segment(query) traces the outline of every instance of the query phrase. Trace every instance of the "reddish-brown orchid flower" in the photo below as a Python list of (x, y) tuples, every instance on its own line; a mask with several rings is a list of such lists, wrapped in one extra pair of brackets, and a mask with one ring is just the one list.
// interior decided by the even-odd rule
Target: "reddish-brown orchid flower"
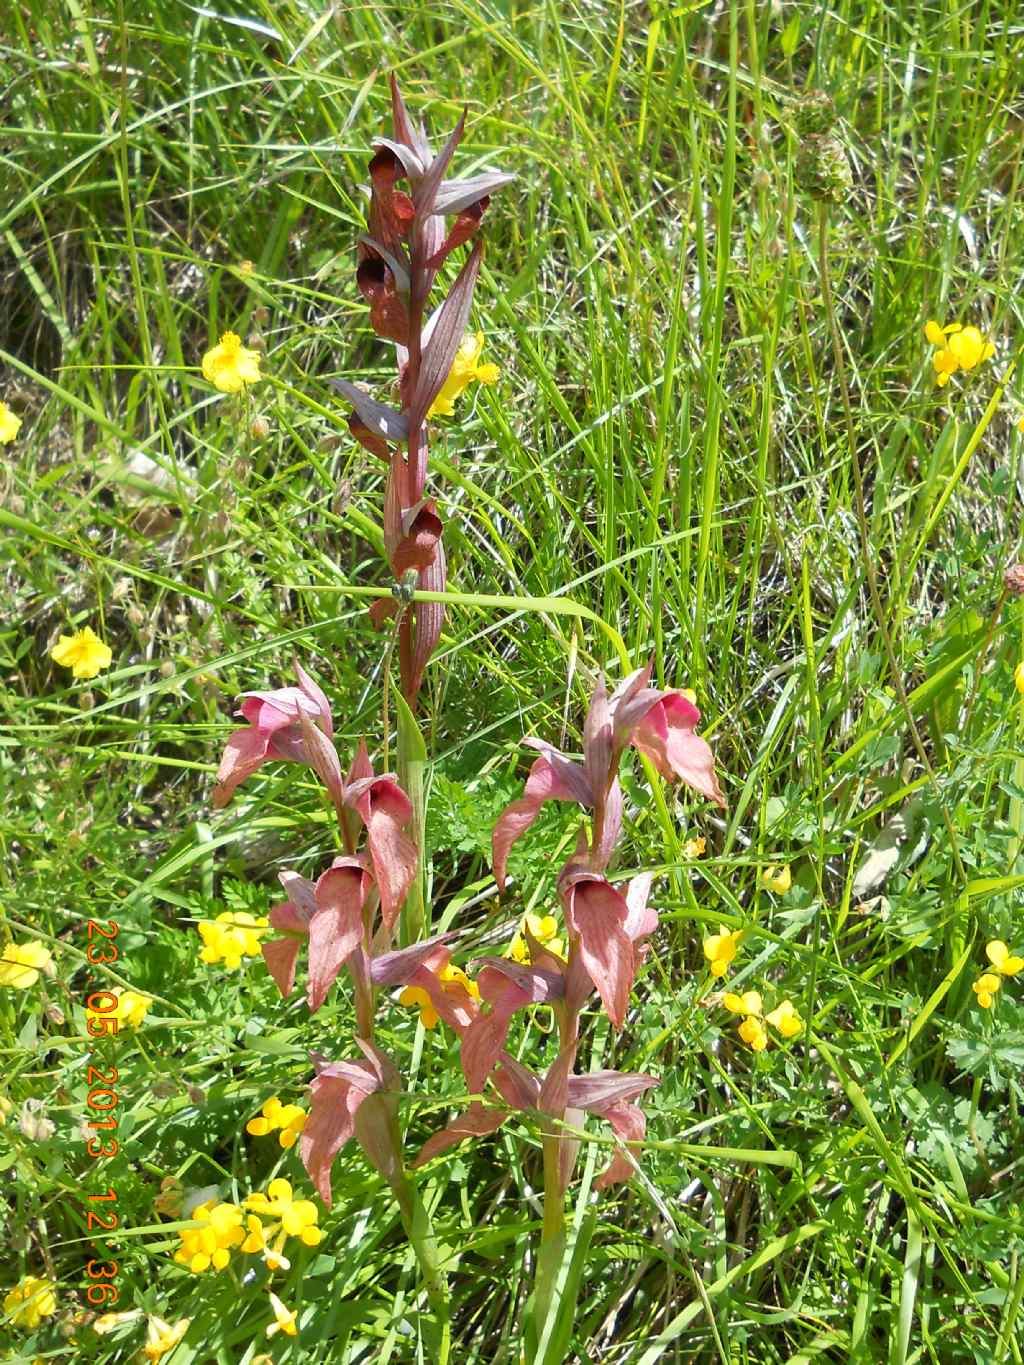
[[(647, 1128), (643, 1111), (630, 1102), (659, 1083), (657, 1077), (638, 1073), (621, 1073), (609, 1070), (576, 1076), (568, 1074), (569, 1062), (562, 1053), (544, 1081), (505, 1052), (494, 1074), (495, 1085), (505, 1105), (476, 1102), (427, 1140), (413, 1164), (419, 1166), (470, 1136), (484, 1136), (497, 1130), (515, 1111), (537, 1114), (543, 1127), (545, 1117), (560, 1119), (573, 1128), (579, 1126), (586, 1111), (607, 1119), (618, 1137), (630, 1143), (642, 1140)], [(618, 1149), (608, 1167), (595, 1183), (597, 1189), (631, 1178), (634, 1166), (622, 1149)], [(565, 1138), (567, 1160), (559, 1165), (563, 1188), (569, 1183), (576, 1142)]]
[(333, 723), (327, 698), (316, 682), (295, 662), (295, 668), (300, 686), (280, 688), (275, 691), (245, 693), (238, 713), (249, 722), (248, 727), (236, 731), (229, 737), (217, 774), (212, 804), (221, 808), (229, 802), (237, 786), (261, 767), (263, 763), (273, 759), (312, 763), (304, 740), (302, 722), (303, 718), (329, 740), (333, 734)]
[(509, 849), (533, 823), (546, 800), (573, 801), (593, 812), (593, 838), (586, 861), (591, 870), (600, 871), (607, 867), (621, 828), (621, 794), (617, 774), (623, 750), (630, 744), (649, 757), (664, 777), (677, 778), (722, 807), (726, 804), (715, 774), (713, 754), (707, 742), (694, 733), (701, 713), (681, 691), (648, 688), (651, 665), (630, 675), (609, 697), (602, 682), (595, 690), (584, 726), (583, 765), (571, 760), (545, 741), (529, 738), (523, 742), (542, 752), (530, 770), (523, 797), (507, 806), (493, 831), (493, 868), (498, 888), (504, 890)]

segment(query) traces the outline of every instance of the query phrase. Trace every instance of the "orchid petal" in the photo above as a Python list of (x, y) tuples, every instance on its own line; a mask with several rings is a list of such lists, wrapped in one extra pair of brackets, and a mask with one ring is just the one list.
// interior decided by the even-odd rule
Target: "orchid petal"
[(390, 79), (392, 103), (392, 113), (395, 137), (403, 145), (415, 152), (420, 161), (424, 166), (429, 163), (432, 154), (430, 146), (422, 130), (414, 124), (408, 112), (396, 80), (393, 74)]
[(353, 405), (361, 421), (376, 435), (381, 435), (388, 441), (396, 443), (407, 439), (409, 428), (405, 415), (397, 410), (374, 399), (363, 390), (348, 381), (332, 378), (328, 383)]
[(460, 271), (445, 300), (429, 341), (423, 349), (420, 370), (408, 414), (408, 431), (418, 430), (450, 371), (468, 324), (473, 293), (482, 258), (482, 243), (478, 241)]
[(324, 1203), (330, 1207), (332, 1200), (330, 1171), (335, 1157), (354, 1134), (356, 1112), (366, 1097), (381, 1087), (379, 1079), (370, 1064), (358, 1062), (325, 1066), (311, 1084), (312, 1097), (308, 1118), (300, 1139), (301, 1159)]
[(260, 768), (267, 758), (270, 740), (267, 735), (254, 727), (237, 730), (228, 738), (217, 773), (212, 802), (215, 808), (221, 808), (228, 804), (237, 786)]
[(437, 189), (432, 210), (435, 214), (450, 215), (460, 213), (514, 181), (515, 174), (491, 171), (471, 177), (442, 181)]
[(320, 727), (329, 738), (333, 737), (334, 729), (329, 700), (326, 695), (317, 683), (303, 668), (298, 660), (294, 660), (293, 665), (302, 691), (317, 709), (319, 715)]
[(503, 1049), (513, 1013), (531, 1002), (529, 993), (491, 968), (485, 968), (477, 980), (482, 993), (486, 992), (491, 1004), (489, 1013), (481, 1013), (469, 1024), (462, 1037), (461, 1062), (469, 1093), (480, 1093)]
[(656, 930), (659, 922), (657, 910), (647, 904), (653, 879), (653, 873), (643, 873), (633, 878), (628, 885), (625, 897), (628, 909), (627, 917), (622, 929), (634, 944), (640, 939), (647, 937)]
[(636, 1097), (660, 1083), (657, 1077), (640, 1073), (623, 1073), (612, 1070), (600, 1070), (584, 1075), (570, 1076), (568, 1083), (567, 1103), (576, 1107), (598, 1113)]
[(723, 807), (726, 803), (715, 774), (713, 753), (706, 741), (696, 735), (693, 728), (700, 717), (699, 711), (680, 692), (668, 692), (649, 709), (633, 730), (630, 742), (649, 759), (665, 778), (678, 778), (710, 800)]
[(294, 988), (297, 963), (300, 947), (300, 942), (293, 937), (261, 942), (261, 952), (270, 973), (283, 997), (289, 996)]
[[(279, 880), (288, 898), (288, 902), (298, 911), (300, 919), (307, 926), (310, 919), (317, 909), (316, 896), (316, 883), (290, 870), (279, 872)], [(271, 923), (277, 928), (286, 928), (291, 926), (271, 919)]]
[(538, 1105), (541, 1083), (535, 1074), (507, 1053), (503, 1053), (494, 1075), (494, 1082), (501, 1096), (511, 1108), (518, 1110), (536, 1109)]
[(365, 778), (348, 784), (345, 795), (345, 803), (355, 809), (362, 820), (367, 832), (367, 841), (375, 879), (380, 892), (382, 917), (386, 928), (392, 928), (417, 872), (419, 857), (416, 845), (403, 828), (412, 819), (412, 803), (393, 778), (382, 776), (375, 778)]
[[(448, 962), (450, 955), (443, 945), (455, 936), (451, 933), (446, 933), (405, 948), (375, 956), (372, 960), (370, 971), (373, 985), (394, 986), (407, 984), (414, 974), (423, 966), (430, 965), (439, 969)], [(431, 963), (431, 957), (436, 961)]]
[(303, 746), (307, 760), (324, 784), (336, 808), (340, 808), (344, 798), (344, 785), (339, 758), (333, 741), (302, 712), (299, 717)]
[(391, 555), (391, 566), (397, 577), (402, 577), (410, 568), (421, 572), (432, 564), (436, 556), (444, 525), (436, 512), (436, 505), (433, 499), (420, 501), (402, 514), (403, 537)]
[(316, 885), (317, 911), (309, 921), (309, 963), (308, 1004), (311, 1013), (319, 1009), (345, 961), (362, 940), (364, 932), (362, 910), (366, 890), (364, 874), (359, 867), (333, 867), (321, 876)]

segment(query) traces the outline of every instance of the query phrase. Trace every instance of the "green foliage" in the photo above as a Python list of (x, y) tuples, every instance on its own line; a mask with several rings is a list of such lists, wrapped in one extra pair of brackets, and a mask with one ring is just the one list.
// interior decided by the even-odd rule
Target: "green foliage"
[[(1022, 601), (1000, 601), (1002, 570), (1019, 552), (1020, 381), (1009, 373), (1024, 321), (1015, 269), (1024, 241), (1018, 90), (1024, 39), (1007, 6), (609, 6), (214, 4), (27, 0), (11, 9), (3, 50), (5, 188), (0, 195), (0, 397), (25, 420), (0, 479), (4, 620), (0, 634), (0, 945), (36, 937), (54, 952), (55, 976), (0, 994), (6, 1120), (0, 1165), (7, 1253), (0, 1296), (25, 1273), (56, 1279), (59, 1311), (36, 1331), (0, 1326), (5, 1360), (128, 1361), (145, 1339), (139, 1319), (99, 1336), (86, 1319), (87, 1194), (117, 1189), (120, 1308), (193, 1321), (169, 1365), (275, 1359), (411, 1365), (421, 1357), (417, 1281), (387, 1188), (359, 1156), (346, 1154), (321, 1246), (300, 1251), (272, 1287), (300, 1315), (298, 1339), (268, 1338), (267, 1272), (191, 1275), (174, 1261), (174, 1219), (153, 1207), (165, 1180), (238, 1198), (280, 1174), (304, 1182), (297, 1156), (244, 1128), (270, 1094), (302, 1103), (312, 1050), (347, 1056), (352, 1004), (340, 989), (310, 1022), (298, 998), (283, 1002), (258, 959), (232, 973), (200, 963), (196, 921), (229, 910), (265, 915), (284, 867), (315, 875), (338, 850), (318, 784), (291, 765), (268, 766), (216, 814), (207, 799), (237, 693), (281, 682), (299, 655), (334, 701), (343, 755), (364, 735), (381, 755), (380, 664), (386, 645), (344, 586), (382, 585), (382, 466), (351, 441), (330, 377), (379, 385), (385, 366), (351, 275), (368, 141), (386, 118), (385, 61), (436, 137), (468, 101), (467, 156), (517, 171), (517, 185), (493, 204), (475, 319), (503, 376), (439, 426), (430, 451), (455, 593), (571, 599), (594, 610), (665, 683), (695, 688), (730, 802), (724, 817), (632, 770), (624, 781), (626, 839), (616, 873), (653, 867), (661, 923), (622, 1034), (598, 1033), (591, 1064), (655, 1072), (639, 1178), (583, 1207), (567, 1281), (580, 1300), (565, 1359), (571, 1362), (1021, 1362), (1021, 977), (984, 1013), (970, 991), (994, 936), (1021, 948), (1024, 728), (1011, 675), (1024, 647)], [(524, 909), (551, 910), (554, 872), (574, 843), (578, 812), (553, 802), (513, 852), (511, 897), (499, 902), (488, 874), (490, 829), (529, 768), (524, 733), (576, 750), (590, 681), (619, 667), (600, 631), (549, 610), (452, 605), (426, 687), (427, 886), (435, 924), (451, 913), (462, 961), (508, 939)], [(514, 1363), (539, 1218), (537, 1126), (527, 1115), (429, 1165), (419, 1187), (452, 1260), (457, 1360)], [(796, 102), (818, 89), (832, 97), (854, 184), (830, 210), (830, 267), (867, 489), (869, 541), (896, 664), (935, 776), (921, 766), (865, 585), (848, 445), (811, 218), (794, 191)], [(383, 1041), (403, 1072), (410, 1149), (466, 1103), (454, 1039), (396, 1006)], [(98, 1044), (91, 1064), (119, 1069), (119, 1154), (87, 1158), (87, 993), (127, 984), (154, 997), (144, 1025)], [(795, 1002), (806, 1034), (754, 1056), (711, 996), (700, 939), (724, 923), (745, 932), (727, 987)], [(216, 398), (198, 374), (202, 352), (227, 328), (262, 339), (267, 380), (238, 401)], [(998, 344), (996, 360), (935, 390), (922, 330), (926, 318), (975, 323)], [(87, 623), (113, 647), (112, 669), (78, 684), (48, 659), (57, 636)], [(85, 961), (87, 917), (121, 925), (117, 963)], [(555, 1048), (541, 1010), (511, 1034), (527, 1061)], [(760, 884), (764, 867), (790, 864), (794, 887), (781, 897)], [(580, 1156), (598, 1170), (609, 1150), (595, 1121)]]

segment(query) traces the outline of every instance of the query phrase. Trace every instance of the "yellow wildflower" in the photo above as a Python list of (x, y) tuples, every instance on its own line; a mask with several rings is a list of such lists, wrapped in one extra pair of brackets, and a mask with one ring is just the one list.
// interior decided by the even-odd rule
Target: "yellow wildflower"
[(235, 1204), (226, 1202), (215, 1203), (211, 1200), (196, 1207), (191, 1216), (198, 1226), (180, 1230), (181, 1245), (173, 1259), (187, 1266), (194, 1273), (199, 1274), (210, 1268), (221, 1270), (229, 1263), (231, 1250), (240, 1245), (244, 1238), (242, 1209)]
[(215, 921), (202, 921), (196, 926), (204, 944), (200, 957), (203, 962), (212, 965), (223, 960), (225, 967), (231, 970), (238, 970), (243, 957), (251, 957), (260, 955), (260, 938), (269, 925), (265, 917), (257, 918), (246, 912), (225, 912), (218, 915)]
[(753, 1051), (758, 1052), (765, 1050), (768, 1043), (768, 1037), (767, 1032), (761, 1020), (755, 1016), (751, 1015), (743, 1020), (738, 1029), (738, 1033), (741, 1039), (749, 1045)]
[(986, 947), (986, 954), (991, 965), (1001, 976), (1014, 976), (1024, 968), (1024, 957), (1011, 955), (1006, 943), (999, 940), (989, 941)]
[(247, 385), (258, 382), (260, 378), (260, 353), (242, 345), (240, 337), (231, 331), (221, 334), (218, 344), (205, 353), (202, 363), (202, 375), (220, 391), (231, 394), (238, 393)]
[(759, 992), (752, 990), (739, 995), (734, 993), (726, 993), (722, 999), (722, 1004), (733, 1013), (745, 1016), (738, 1028), (739, 1037), (750, 1046), (752, 1050), (759, 1052), (766, 1049), (768, 1042), (768, 1035), (761, 1017), (763, 1008), (762, 998)]
[(564, 943), (560, 937), (557, 919), (552, 915), (540, 916), (528, 912), (520, 924), (520, 929), (511, 942), (507, 955), (514, 961), (526, 964), (530, 962), (529, 945), (524, 931), (528, 929), (533, 938), (549, 951), (558, 956), (564, 958)]
[(36, 983), (41, 972), (52, 975), (52, 954), (44, 945), (33, 940), (22, 944), (8, 944), (0, 957), (0, 986), (7, 986), (21, 990), (28, 989)]
[(792, 883), (791, 871), (788, 865), (768, 867), (762, 872), (760, 880), (763, 888), (769, 889), (780, 895), (787, 893), (791, 887)]
[(0, 1126), (4, 1126), (8, 1115), (13, 1112), (14, 1106), (12, 1101), (6, 1095), (0, 1095)]
[(1014, 682), (1017, 689), (1020, 693), (1024, 694), (1024, 660), (1020, 660), (1014, 671)]
[[(431, 1029), (436, 1026), (439, 1017), (427, 992), (419, 987), (406, 987), (399, 997), (399, 1004), (420, 1008), (420, 1021), (426, 1029)], [(456, 966), (448, 964), (438, 974), (443, 989), (458, 996), (464, 991), (474, 998), (479, 998), (479, 989), (476, 983), (471, 980)]]
[(454, 400), (460, 397), (471, 382), (476, 381), (486, 385), (492, 385), (497, 382), (500, 374), (499, 366), (492, 364), (479, 365), (479, 361), (484, 345), (484, 334), (479, 332), (466, 335), (456, 355), (448, 376), (427, 413), (428, 417), (440, 415), (449, 416), (454, 414)]
[(190, 1325), (191, 1318), (182, 1319), (172, 1325), (153, 1315), (148, 1315), (147, 1340), (142, 1352), (144, 1358), (148, 1360), (158, 1360), (173, 1349), (185, 1335)]
[[(269, 1270), (288, 1269), (290, 1264), (283, 1254), (283, 1247), (287, 1237), (297, 1237), (307, 1246), (316, 1246), (323, 1235), (317, 1226), (318, 1212), (316, 1204), (307, 1199), (294, 1199), (290, 1182), (282, 1178), (276, 1178), (268, 1185), (266, 1194), (254, 1193), (246, 1198), (245, 1207), (251, 1211), (246, 1220), (248, 1233), (240, 1249), (247, 1254), (262, 1253)], [(264, 1226), (263, 1217), (273, 1220), (269, 1226)]]
[(952, 323), (943, 327), (931, 319), (925, 326), (926, 339), (937, 348), (931, 357), (938, 387), (946, 385), (951, 375), (960, 370), (969, 371), (995, 354), (995, 347), (985, 340), (978, 328), (971, 326), (964, 327), (959, 323)]
[(55, 1312), (57, 1303), (54, 1282), (46, 1279), (28, 1275), (7, 1293), (3, 1302), (4, 1313), (9, 1324), (33, 1331), (38, 1328), (43, 1318), (50, 1316)]
[(271, 1306), (275, 1315), (275, 1321), (267, 1326), (266, 1335), (272, 1338), (278, 1331), (290, 1336), (295, 1336), (297, 1332), (296, 1315), (295, 1311), (287, 1309), (278, 1296), (271, 1291), (269, 1295)]
[(253, 1136), (264, 1136), (275, 1130), (280, 1130), (278, 1140), (281, 1147), (287, 1149), (293, 1147), (307, 1120), (307, 1113), (299, 1106), (293, 1104), (283, 1105), (278, 1097), (273, 1096), (263, 1104), (260, 1115), (253, 1118), (246, 1125), (246, 1131)]
[(759, 992), (751, 990), (739, 995), (732, 993), (727, 993), (723, 996), (722, 1003), (730, 1012), (747, 1016), (760, 1017), (763, 1007), (762, 998)]
[(706, 849), (706, 840), (704, 836), (699, 836), (685, 842), (683, 846), (683, 854), (688, 859), (696, 859), (703, 855)]
[(1024, 433), (1024, 416), (1017, 420), (1017, 426), (1018, 430)]
[(803, 1029), (803, 1022), (797, 1009), (789, 999), (784, 999), (775, 1009), (766, 1015), (766, 1021), (774, 1027), (783, 1037), (787, 1039), (797, 1036)]
[(972, 988), (976, 995), (978, 1005), (986, 1010), (992, 1006), (995, 995), (1001, 987), (1001, 978), (997, 975), (990, 973), (985, 973), (972, 984)]
[(102, 1014), (87, 1010), (87, 1019), (108, 1017), (116, 1018), (121, 1026), (136, 1028), (142, 1023), (152, 1003), (151, 997), (129, 990), (117, 988), (113, 993), (117, 998), (116, 1009)]
[(743, 931), (730, 931), (723, 925), (720, 932), (703, 940), (703, 950), (713, 977), (720, 978), (725, 976), (736, 954)]
[(101, 671), (109, 667), (112, 660), (112, 651), (88, 626), (70, 636), (62, 635), (50, 652), (51, 659), (60, 666), (71, 668), (75, 679), (92, 679)]
[(5, 402), (0, 401), (0, 443), (5, 444), (12, 442), (17, 436), (22, 423), (21, 419), (9, 409)]

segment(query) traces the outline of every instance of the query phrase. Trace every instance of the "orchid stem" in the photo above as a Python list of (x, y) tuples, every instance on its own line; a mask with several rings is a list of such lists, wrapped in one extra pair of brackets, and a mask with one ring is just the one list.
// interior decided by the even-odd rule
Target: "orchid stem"
[(450, 1302), (446, 1275), (442, 1267), (437, 1243), (429, 1213), (415, 1186), (403, 1170), (392, 1182), (392, 1189), (399, 1207), (404, 1229), (418, 1261), (424, 1287), (433, 1312), (434, 1328), (430, 1359), (440, 1365), (448, 1365), (451, 1346)]
[(534, 1314), (536, 1341), (541, 1342), (552, 1306), (566, 1241), (564, 1194), (559, 1170), (560, 1136), (553, 1131), (543, 1137), (544, 1196), (542, 1232), (535, 1277)]

